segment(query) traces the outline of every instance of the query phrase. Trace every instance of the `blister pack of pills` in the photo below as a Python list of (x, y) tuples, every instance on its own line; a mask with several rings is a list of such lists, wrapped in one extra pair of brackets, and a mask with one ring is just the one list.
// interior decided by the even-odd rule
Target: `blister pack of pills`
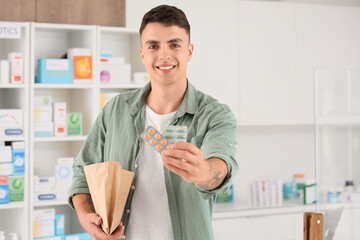
[(187, 127), (185, 126), (169, 126), (164, 129), (164, 135), (163, 135), (157, 130), (153, 127), (152, 126), (148, 126), (141, 135), (141, 137), (144, 141), (148, 143), (157, 151), (162, 155), (165, 150), (169, 149), (169, 146), (174, 143), (179, 142), (186, 142), (187, 134)]
[(186, 142), (187, 140), (187, 127), (185, 126), (176, 126), (168, 125), (164, 130), (164, 137), (174, 143), (181, 142)]

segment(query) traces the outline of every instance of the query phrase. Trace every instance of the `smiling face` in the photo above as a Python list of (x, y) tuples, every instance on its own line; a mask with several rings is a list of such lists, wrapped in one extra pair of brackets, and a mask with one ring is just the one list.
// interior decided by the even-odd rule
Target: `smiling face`
[(165, 84), (172, 84), (177, 82), (186, 81), (186, 72), (187, 64), (191, 59), (193, 51), (193, 45), (189, 43), (189, 37), (185, 29), (174, 25), (168, 26), (156, 22), (152, 23), (148, 23), (141, 34), (141, 47), (140, 51), (143, 63), (145, 65), (146, 69), (150, 76), (152, 83)]

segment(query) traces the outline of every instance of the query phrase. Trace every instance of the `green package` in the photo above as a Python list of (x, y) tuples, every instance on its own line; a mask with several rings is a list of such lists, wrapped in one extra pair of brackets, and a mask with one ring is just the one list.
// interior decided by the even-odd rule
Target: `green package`
[(11, 176), (10, 179), (9, 188), (10, 202), (23, 201), (24, 199), (24, 176)]
[(68, 135), (81, 135), (82, 125), (82, 114), (80, 113), (69, 113), (67, 114), (68, 130)]

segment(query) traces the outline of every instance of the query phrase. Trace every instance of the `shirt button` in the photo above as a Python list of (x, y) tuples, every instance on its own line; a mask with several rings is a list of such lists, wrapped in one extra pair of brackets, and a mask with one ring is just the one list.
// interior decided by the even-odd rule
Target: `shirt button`
[(130, 209), (127, 209), (126, 212), (128, 215), (130, 213)]
[(230, 143), (228, 143), (228, 146), (232, 147), (233, 145)]
[(131, 189), (134, 190), (135, 188), (134, 184), (133, 186), (132, 184)]
[(135, 164), (135, 168), (137, 169), (138, 168), (138, 164), (136, 162)]

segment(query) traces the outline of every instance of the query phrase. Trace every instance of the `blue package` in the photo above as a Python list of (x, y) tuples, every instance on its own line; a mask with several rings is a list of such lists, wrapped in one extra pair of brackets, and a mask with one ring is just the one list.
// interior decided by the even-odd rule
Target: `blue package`
[(217, 195), (216, 199), (216, 203), (226, 203), (233, 202), (233, 184), (231, 184), (227, 192), (223, 193)]
[(58, 84), (72, 84), (73, 82), (73, 63), (72, 59), (38, 59), (37, 64), (37, 75), (35, 78), (35, 83)]
[(296, 183), (292, 182), (288, 182), (290, 183), (284, 183), (283, 187), (284, 199), (288, 200), (292, 200), (297, 199), (297, 188)]
[(32, 239), (34, 240), (65, 240), (65, 236), (63, 235), (58, 235), (60, 236), (56, 236), (42, 237), (36, 237)]
[(8, 177), (6, 176), (0, 176), (0, 204), (8, 204), (10, 200), (9, 193), (9, 186)]
[(92, 240), (92, 237), (87, 233), (78, 233), (80, 234), (75, 234), (67, 235), (65, 236), (65, 240)]
[(65, 233), (64, 229), (65, 227), (65, 215), (63, 214), (56, 214), (55, 219), (55, 234), (56, 236), (60, 235), (64, 235)]
[(12, 149), (13, 168), (13, 175), (24, 175), (25, 171), (25, 150), (23, 149)]

